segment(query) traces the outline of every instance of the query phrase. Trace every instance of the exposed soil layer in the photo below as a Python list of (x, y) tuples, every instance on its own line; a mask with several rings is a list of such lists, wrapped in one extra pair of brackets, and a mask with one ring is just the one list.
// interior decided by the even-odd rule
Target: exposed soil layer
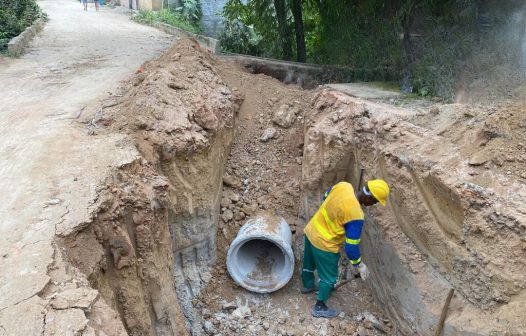
[(449, 335), (522, 335), (526, 333), (524, 306), (525, 272), (524, 217), (526, 213), (523, 202), (526, 191), (522, 168), (525, 161), (524, 108), (523, 104), (506, 104), (486, 107), (461, 105), (434, 106), (427, 110), (410, 110), (358, 99), (333, 91), (322, 91), (313, 102), (313, 110), (308, 119), (313, 126), (306, 133), (303, 178), (305, 203), (310, 204), (324, 188), (341, 179), (357, 181), (360, 168), (365, 168), (366, 178), (379, 177), (386, 179), (392, 186), (392, 193), (386, 209), (368, 208), (364, 259), (371, 267), (373, 276), (371, 283), (375, 297), (406, 334), (414, 333), (427, 335), (433, 332), (448, 287), (456, 288), (457, 294), (452, 304), (445, 333)]
[[(429, 335), (434, 331), (448, 288), (456, 288), (444, 335), (526, 335), (526, 242), (525, 209), (526, 118), (523, 104), (505, 103), (488, 106), (446, 105), (400, 99), (364, 100), (333, 90), (305, 91), (294, 85), (286, 85), (265, 75), (252, 75), (235, 63), (210, 57), (191, 40), (179, 42), (161, 56), (139, 67), (134, 75), (101, 102), (95, 101), (82, 108), (75, 118), (82, 126), (47, 139), (54, 149), (44, 153), (51, 158), (64, 158), (64, 164), (76, 169), (66, 184), (62, 170), (44, 159), (38, 161), (53, 185), (51, 196), (45, 186), (33, 189), (35, 211), (13, 219), (6, 227), (14, 229), (2, 255), (2, 280), (16, 273), (20, 286), (11, 281), (1, 287), (0, 314), (0, 336), (20, 327), (20, 334), (143, 335), (381, 335)], [(299, 294), (299, 273), (304, 225), (319, 205), (324, 191), (332, 184), (346, 179), (356, 186), (361, 167), (365, 169), (365, 178), (382, 177), (393, 186), (386, 208), (369, 208), (363, 238), (363, 256), (373, 275), (366, 283), (357, 278), (336, 291), (328, 303), (342, 312), (334, 320), (314, 319), (309, 315), (316, 296)], [(293, 231), (293, 247), (298, 261), (293, 279), (283, 289), (268, 295), (251, 294), (235, 284), (226, 273), (225, 256), (231, 242), (246, 219), (263, 212), (284, 217)], [(27, 324), (20, 325), (20, 312), (27, 312)], [(262, 277), (269, 261), (262, 257)], [(43, 80), (56, 76), (51, 70)], [(87, 66), (75, 63), (72, 70)], [(20, 116), (8, 110), (14, 120)], [(16, 130), (9, 133), (16, 140)]]
[[(195, 301), (195, 305), (202, 312), (204, 330), (209, 334), (232, 335), (236, 334), (259, 335), (320, 335), (353, 334), (358, 330), (367, 335), (380, 335), (379, 331), (372, 329), (373, 322), (387, 331), (392, 324), (387, 320), (385, 324), (380, 311), (373, 301), (370, 291), (362, 281), (358, 279), (336, 291), (329, 303), (343, 313), (335, 320), (315, 319), (309, 313), (315, 301), (315, 294), (303, 295), (299, 292), (300, 285), (299, 274), (303, 242), (303, 228), (306, 218), (300, 215), (302, 182), (303, 144), (306, 114), (310, 109), (311, 93), (293, 85), (286, 85), (266, 75), (252, 75), (235, 63), (224, 61), (217, 64), (218, 72), (229, 86), (238, 88), (246, 96), (239, 113), (235, 137), (225, 170), (223, 197), (221, 201), (221, 221), (218, 226), (217, 238), (218, 244), (218, 260), (209, 284)], [(262, 212), (271, 212), (286, 219), (292, 229), (294, 250), (297, 255), (297, 265), (295, 275), (288, 285), (275, 293), (263, 295), (248, 292), (234, 283), (226, 272), (225, 258), (228, 247), (247, 218)], [(266, 139), (269, 128), (274, 129), (272, 138)]]
[(77, 232), (66, 235), (62, 241), (70, 261), (82, 271), (102, 296), (120, 315), (130, 335), (163, 335), (199, 333), (198, 317), (189, 302), (210, 278), (209, 268), (216, 258), (215, 230), (218, 220), (223, 168), (233, 134), (234, 118), (242, 97), (227, 87), (215, 73), (206, 54), (200, 52), (191, 40), (178, 43), (161, 57), (140, 67), (135, 76), (100, 107), (92, 106), (85, 116), (92, 133), (123, 132), (138, 151), (132, 161), (107, 179), (101, 188), (93, 220)]
[[(181, 41), (159, 59), (147, 63), (101, 107), (90, 106), (85, 116), (90, 133), (123, 133), (136, 150), (101, 187), (92, 221), (65, 235), (61, 241), (69, 260), (84, 274), (106, 303), (118, 313), (130, 335), (212, 334), (289, 335), (380, 335), (382, 331), (395, 335), (428, 335), (434, 331), (448, 287), (456, 289), (445, 331), (445, 335), (524, 335), (523, 290), (526, 286), (524, 256), (524, 177), (521, 167), (525, 162), (523, 106), (506, 104), (490, 106), (444, 105), (400, 99), (362, 100), (334, 90), (305, 91), (296, 86), (284, 84), (268, 76), (248, 74), (241, 66), (226, 60), (216, 60), (201, 52), (192, 41)], [(303, 227), (319, 205), (323, 192), (332, 184), (345, 179), (356, 185), (361, 167), (365, 169), (365, 178), (382, 177), (393, 186), (387, 208), (374, 207), (368, 210), (363, 242), (364, 259), (373, 273), (368, 283), (357, 279), (337, 290), (328, 303), (342, 312), (336, 320), (312, 319), (310, 309), (316, 300), (314, 294), (300, 295), (299, 267), (302, 251)], [(231, 241), (248, 218), (264, 212), (284, 217), (291, 226), (297, 265), (294, 278), (282, 290), (264, 295), (250, 293), (235, 284), (226, 273), (225, 256)]]
[(0, 56), (0, 186), (3, 196), (0, 206), (0, 335), (93, 335), (94, 330), (110, 335), (124, 335), (126, 331), (119, 316), (91, 286), (85, 276), (63, 258), (63, 251), (56, 242), (56, 233), (63, 234), (92, 220), (94, 211), (94, 200), (98, 198), (100, 182), (136, 155), (136, 151), (122, 134), (112, 133), (96, 136), (89, 136), (84, 125), (77, 122), (86, 105), (103, 97), (146, 60), (156, 57), (174, 42), (175, 37), (135, 23), (117, 9), (101, 8), (100, 12), (91, 9), (84, 13), (81, 3), (63, 0), (39, 1), (39, 5), (49, 16), (43, 29), (32, 41), (25, 54), (18, 58)]

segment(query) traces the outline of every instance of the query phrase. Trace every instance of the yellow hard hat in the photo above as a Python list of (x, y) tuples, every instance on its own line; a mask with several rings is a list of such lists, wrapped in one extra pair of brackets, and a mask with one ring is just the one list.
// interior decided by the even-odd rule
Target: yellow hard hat
[(370, 192), (374, 197), (376, 199), (384, 206), (385, 206), (386, 200), (389, 194), (390, 190), (390, 189), (387, 183), (383, 180), (379, 179), (374, 179), (376, 180), (371, 180), (367, 182), (367, 186)]

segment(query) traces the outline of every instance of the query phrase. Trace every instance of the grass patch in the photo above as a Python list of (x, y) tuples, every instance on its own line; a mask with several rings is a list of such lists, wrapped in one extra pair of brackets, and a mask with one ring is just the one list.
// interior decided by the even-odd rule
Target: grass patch
[(153, 12), (148, 10), (140, 10), (137, 14), (132, 17), (132, 20), (150, 25), (154, 22), (160, 22), (185, 30), (193, 33), (198, 34), (202, 33), (202, 27), (196, 23), (191, 22), (186, 16), (179, 12), (172, 10), (167, 9), (163, 9), (157, 12)]

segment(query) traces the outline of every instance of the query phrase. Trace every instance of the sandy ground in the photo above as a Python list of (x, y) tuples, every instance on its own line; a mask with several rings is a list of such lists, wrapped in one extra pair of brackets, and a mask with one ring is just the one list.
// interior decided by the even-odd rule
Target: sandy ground
[[(36, 334), (42, 326), (44, 301), (39, 296), (51, 280), (48, 272), (56, 252), (53, 243), (55, 233), (63, 234), (79, 223), (85, 221), (98, 182), (114, 166), (126, 159), (134, 151), (122, 143), (119, 135), (89, 137), (85, 126), (75, 121), (85, 106), (115, 86), (145, 61), (157, 55), (171, 44), (175, 38), (154, 29), (134, 23), (120, 10), (103, 9), (98, 13), (91, 7), (86, 13), (76, 1), (39, 1), (40, 5), (50, 18), (42, 32), (33, 42), (26, 54), (20, 58), (0, 58), (0, 173), (0, 187), (3, 197), (0, 207), (0, 231), (0, 335)], [(33, 309), (23, 314), (17, 313), (29, 308), (24, 305), (30, 301)]]

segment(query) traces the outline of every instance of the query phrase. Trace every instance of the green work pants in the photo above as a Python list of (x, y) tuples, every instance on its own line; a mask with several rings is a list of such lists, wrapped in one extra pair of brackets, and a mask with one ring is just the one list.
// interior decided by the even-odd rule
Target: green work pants
[(340, 257), (340, 253), (334, 253), (321, 250), (312, 245), (306, 235), (304, 238), (304, 254), (301, 278), (304, 287), (311, 288), (315, 286), (314, 271), (317, 270), (319, 280), (319, 287), (317, 299), (326, 303), (332, 292), (338, 276), (338, 266)]

